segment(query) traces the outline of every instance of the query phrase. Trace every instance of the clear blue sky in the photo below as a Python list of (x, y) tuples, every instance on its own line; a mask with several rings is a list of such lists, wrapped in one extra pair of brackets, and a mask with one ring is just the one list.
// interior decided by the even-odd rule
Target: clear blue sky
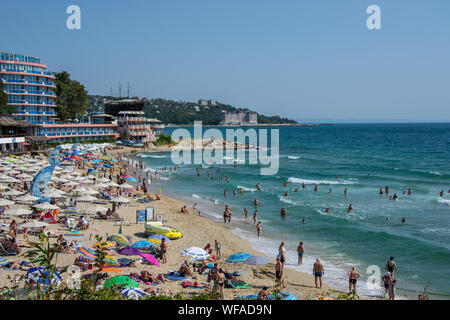
[[(229, 0), (225, 1), (209, 0), (120, 0), (57, 0), (25, 1), (2, 1), (0, 8), (0, 50), (39, 56), (54, 71), (67, 70), (73, 78), (83, 83), (91, 94), (109, 94), (111, 85), (116, 95), (120, 80), (125, 94), (126, 81), (130, 82), (132, 94), (151, 98), (158, 97), (195, 101), (200, 98), (210, 98), (239, 107), (247, 107), (269, 115), (277, 114), (297, 119), (334, 119), (338, 120), (379, 119), (438, 120), (450, 122), (450, 0), (414, 0), (377, 1), (355, 0), (282, 0)], [(82, 30), (68, 30), (66, 26), (66, 7), (71, 4), (80, 5), (82, 13)], [(382, 30), (367, 30), (366, 25), (366, 8), (372, 4), (380, 5)]]

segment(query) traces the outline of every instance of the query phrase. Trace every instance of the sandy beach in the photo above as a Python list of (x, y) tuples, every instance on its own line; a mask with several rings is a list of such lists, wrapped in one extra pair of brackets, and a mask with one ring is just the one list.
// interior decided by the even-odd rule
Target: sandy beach
[[(121, 218), (131, 222), (122, 226), (123, 230), (123, 235), (132, 237), (132, 242), (146, 239), (143, 222), (135, 223), (136, 217), (136, 210), (146, 208), (150, 206), (154, 208), (156, 214), (162, 214), (164, 218), (164, 224), (170, 225), (183, 233), (183, 238), (168, 242), (167, 263), (158, 267), (137, 262), (135, 268), (123, 267), (120, 275), (126, 275), (137, 271), (146, 270), (153, 274), (166, 274), (170, 270), (178, 270), (186, 258), (180, 254), (183, 249), (194, 246), (204, 248), (208, 242), (213, 245), (216, 239), (221, 243), (222, 259), (218, 261), (220, 267), (229, 272), (239, 271), (242, 275), (239, 279), (245, 281), (254, 288), (250, 289), (224, 289), (224, 299), (233, 299), (239, 296), (255, 294), (265, 286), (271, 288), (275, 287), (275, 262), (274, 257), (266, 257), (271, 261), (271, 265), (255, 267), (243, 264), (235, 264), (224, 262), (225, 258), (237, 252), (244, 252), (254, 255), (266, 255), (262, 252), (258, 252), (252, 249), (249, 243), (238, 237), (223, 225), (192, 213), (192, 208), (189, 208), (190, 214), (181, 213), (180, 209), (185, 203), (179, 200), (162, 195), (161, 200), (145, 203), (138, 203), (130, 198), (131, 202), (120, 206), (118, 212)], [(319, 296), (336, 297), (341, 293), (326, 286), (326, 278), (322, 289), (315, 289), (313, 275), (299, 272), (285, 268), (284, 277), (286, 284), (284, 291), (291, 293), (300, 299), (313, 299)], [(95, 242), (95, 235), (101, 235), (105, 241), (108, 236), (119, 234), (120, 222), (100, 220), (93, 215), (84, 214), (88, 219), (90, 225), (83, 238), (80, 238), (84, 247), (92, 248)], [(168, 281), (157, 286), (165, 292), (175, 293), (182, 292), (183, 294), (200, 293), (199, 289), (182, 288), (180, 281)], [(12, 287), (14, 277), (26, 273), (22, 271), (16, 271), (0, 269), (0, 287)], [(60, 253), (57, 257), (57, 266), (63, 266), (72, 265), (79, 254), (75, 249), (72, 253)], [(53, 224), (48, 228), (57, 233), (64, 234), (68, 229), (62, 224)], [(132, 149), (127, 147), (109, 151), (110, 155), (126, 152), (130, 153)], [(200, 283), (207, 283), (207, 274), (202, 275), (196, 274), (196, 281)], [(77, 207), (83, 211), (93, 204), (79, 201)], [(8, 258), (19, 261), (25, 260), (23, 251), (20, 256), (13, 256)], [(29, 241), (38, 241), (37, 237), (28, 234)], [(121, 257), (115, 251), (109, 255), (119, 258)], [(19, 233), (18, 240), (23, 242), (23, 234)], [(95, 183), (91, 181), (91, 185), (83, 185), (87, 187), (95, 187)], [(111, 204), (99, 204), (110, 208)], [(91, 273), (92, 269), (83, 273)], [(57, 242), (54, 237), (51, 242)], [(64, 273), (63, 278), (68, 276)], [(144, 288), (146, 284), (141, 284)]]

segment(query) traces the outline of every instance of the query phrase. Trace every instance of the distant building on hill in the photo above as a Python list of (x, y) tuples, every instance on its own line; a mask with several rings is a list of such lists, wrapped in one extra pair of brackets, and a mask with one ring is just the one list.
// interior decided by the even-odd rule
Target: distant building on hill
[(239, 110), (238, 111), (228, 112), (222, 112), (222, 119), (221, 124), (224, 125), (253, 125), (257, 124), (257, 113), (249, 111)]
[(205, 100), (201, 99), (197, 101), (200, 106), (214, 106), (218, 105), (218, 102), (215, 100)]

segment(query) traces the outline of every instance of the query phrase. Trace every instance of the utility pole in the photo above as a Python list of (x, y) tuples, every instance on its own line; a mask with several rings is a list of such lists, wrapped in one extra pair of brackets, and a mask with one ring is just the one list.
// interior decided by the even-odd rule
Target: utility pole
[(121, 98), (121, 83), (119, 80), (119, 98)]

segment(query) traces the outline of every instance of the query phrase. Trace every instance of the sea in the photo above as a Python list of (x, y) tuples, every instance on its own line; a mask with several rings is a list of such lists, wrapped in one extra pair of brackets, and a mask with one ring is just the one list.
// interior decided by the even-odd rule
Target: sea
[[(287, 267), (311, 274), (314, 261), (318, 257), (322, 260), (325, 270), (324, 281), (332, 287), (341, 290), (349, 290), (347, 273), (355, 265), (361, 276), (358, 289), (358, 294), (377, 297), (382, 294), (380, 278), (384, 275), (386, 262), (392, 255), (398, 266), (395, 276), (399, 296), (416, 300), (417, 295), (425, 291), (434, 299), (449, 299), (450, 292), (450, 124), (431, 124), (343, 124), (319, 126), (252, 128), (256, 130), (279, 130), (279, 152), (275, 154), (279, 162), (279, 171), (273, 175), (261, 175), (262, 164), (249, 164), (248, 149), (243, 160), (235, 156), (237, 166), (226, 164), (180, 164), (176, 173), (159, 169), (174, 166), (170, 152), (146, 152), (129, 156), (131, 159), (144, 161), (150, 171), (159, 170), (159, 179), (152, 183), (150, 190), (155, 193), (160, 187), (163, 194), (183, 199), (189, 205), (196, 203), (203, 215), (221, 224), (225, 205), (230, 205), (233, 221), (225, 226), (238, 236), (250, 242), (255, 249), (275, 259), (281, 241), (285, 241), (287, 252)], [(259, 201), (258, 213), (262, 226), (262, 236), (258, 238), (252, 217), (254, 209), (252, 202), (256, 197)], [(299, 241), (304, 241), (305, 254), (302, 266), (298, 266), (296, 251)], [(379, 189), (389, 186), (390, 195), (379, 194)], [(166, 128), (164, 133), (169, 135), (177, 128)], [(244, 207), (248, 209), (250, 218), (244, 219)], [(286, 208), (287, 216), (280, 216), (280, 208)], [(399, 196), (397, 202), (388, 198), (395, 193)], [(233, 190), (241, 188), (245, 192), (234, 195)], [(351, 203), (354, 209), (350, 214), (345, 211)], [(226, 128), (216, 127), (224, 136)], [(325, 208), (329, 208), (333, 214), (324, 213)], [(256, 189), (257, 182), (261, 185), (262, 191)], [(193, 133), (193, 127), (185, 127), (189, 132)], [(229, 184), (224, 180), (227, 175), (230, 179)], [(273, 151), (269, 143), (267, 152)], [(407, 194), (410, 187), (413, 195)], [(283, 196), (287, 190), (290, 196)], [(201, 174), (197, 178), (197, 168)]]

